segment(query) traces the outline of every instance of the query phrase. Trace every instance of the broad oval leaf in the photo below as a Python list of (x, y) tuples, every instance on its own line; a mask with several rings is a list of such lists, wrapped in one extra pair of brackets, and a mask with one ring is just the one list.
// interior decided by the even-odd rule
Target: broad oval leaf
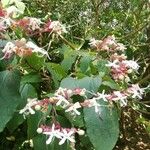
[(101, 84), (101, 78), (98, 76), (94, 77), (85, 77), (81, 79), (75, 79), (71, 77), (70, 77), (63, 79), (60, 85), (62, 87), (71, 89), (80, 88), (84, 88), (90, 91), (97, 92), (99, 87)]
[[(95, 149), (96, 150), (112, 150), (116, 143), (119, 135), (119, 116), (115, 107), (113, 108), (105, 107), (101, 106), (100, 108), (99, 106), (99, 113), (95, 113), (95, 112), (94, 108), (84, 108), (84, 118), (87, 130), (87, 134)], [(101, 105), (105, 105), (109, 106), (103, 101), (101, 101), (100, 103)]]

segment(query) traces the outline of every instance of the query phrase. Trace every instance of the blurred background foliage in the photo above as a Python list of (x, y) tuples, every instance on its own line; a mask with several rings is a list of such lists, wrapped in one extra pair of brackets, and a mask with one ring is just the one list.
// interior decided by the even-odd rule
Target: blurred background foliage
[(112, 0), (114, 1), (108, 0), (33, 0), (31, 4), (29, 0), (24, 0), (27, 7), (26, 11), (26, 15), (38, 17), (44, 19), (42, 20), (47, 20), (49, 17), (53, 20), (58, 20), (65, 24), (69, 34), (66, 34), (65, 37), (70, 41), (77, 44), (84, 43), (82, 48), (86, 48), (89, 46), (87, 41), (93, 37), (99, 39), (106, 37), (108, 35), (114, 34), (120, 42), (124, 43), (128, 48), (127, 52), (128, 58), (137, 60), (141, 67), (138, 80), (139, 80), (140, 84), (148, 85), (150, 78), (150, 36), (150, 0)]

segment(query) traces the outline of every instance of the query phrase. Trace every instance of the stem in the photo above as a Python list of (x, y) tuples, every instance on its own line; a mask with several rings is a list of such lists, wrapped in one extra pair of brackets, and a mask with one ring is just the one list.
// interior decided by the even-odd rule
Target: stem
[(76, 49), (74, 46), (75, 45), (71, 45), (73, 44), (71, 43), (67, 40), (61, 35), (59, 33), (59, 36), (65, 44), (69, 45), (73, 50), (77, 50)]
[(95, 17), (96, 23), (95, 21), (97, 27), (98, 25), (99, 27), (99, 7), (101, 3), (101, 2), (97, 4), (96, 5), (95, 0), (91, 0), (92, 4), (94, 8), (95, 13)]
[(150, 74), (149, 74), (137, 83), (141, 84), (145, 83), (145, 80), (146, 82), (149, 78), (150, 80)]
[(141, 27), (137, 29), (132, 32), (131, 32), (128, 34), (127, 34), (124, 36), (118, 39), (122, 39), (135, 35), (133, 34), (138, 34), (136, 33), (142, 30), (147, 26), (150, 24), (148, 23), (147, 23)]

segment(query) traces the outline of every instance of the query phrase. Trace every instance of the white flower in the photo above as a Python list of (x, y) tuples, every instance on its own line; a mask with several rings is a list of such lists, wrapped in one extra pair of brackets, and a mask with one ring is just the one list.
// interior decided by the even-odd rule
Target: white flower
[(108, 94), (105, 94), (105, 90), (103, 90), (102, 93), (97, 93), (98, 95), (97, 99), (103, 99), (105, 101), (109, 101), (107, 100)]
[(61, 139), (59, 143), (59, 145), (60, 145), (64, 144), (66, 140), (70, 140), (69, 141), (74, 143), (75, 142), (73, 134), (75, 133), (74, 130), (70, 130), (68, 133), (64, 128), (61, 133), (62, 138)]
[(67, 92), (68, 97), (71, 97), (73, 95), (73, 91), (70, 89), (68, 89)]
[(7, 42), (7, 43), (2, 51), (4, 53), (13, 53), (15, 50), (15, 44), (11, 42)]
[(53, 33), (54, 32), (58, 34), (66, 33), (67, 32), (65, 26), (63, 25), (58, 21), (52, 21), (49, 27), (50, 30), (51, 28)]
[(30, 146), (31, 147), (33, 148), (34, 147), (33, 140), (31, 139), (29, 140)]
[(19, 15), (17, 14), (22, 14), (24, 12), (21, 11), (16, 7), (12, 5), (13, 6), (11, 6), (7, 8), (6, 7), (7, 16), (13, 15), (13, 17), (15, 17)]
[(118, 68), (119, 67), (118, 63), (119, 61), (118, 60), (114, 60), (113, 62), (108, 61), (108, 64), (104, 65), (108, 67)]
[(116, 45), (116, 43), (115, 36), (113, 34), (112, 36), (108, 36), (105, 40), (106, 44), (110, 46), (112, 45)]
[(79, 95), (81, 96), (85, 96), (86, 92), (86, 90), (87, 89), (83, 88), (80, 93)]
[(81, 106), (79, 102), (77, 102), (75, 103), (66, 110), (64, 111), (67, 112), (72, 112), (74, 115), (74, 113), (78, 115), (80, 115), (80, 112), (76, 109), (81, 108)]
[(36, 105), (38, 102), (36, 98), (34, 99), (30, 99), (30, 98), (27, 100), (28, 102), (24, 108), (19, 111), (19, 114), (23, 114), (24, 118), (26, 117), (24, 116), (31, 114), (35, 114), (35, 112), (32, 107)]
[(55, 124), (53, 124), (51, 129), (52, 130), (47, 132), (43, 132), (43, 134), (48, 135), (49, 135), (49, 137), (46, 142), (46, 144), (50, 144), (52, 142), (53, 138), (57, 137), (58, 139), (62, 139), (61, 135), (60, 130), (55, 130)]
[(136, 97), (140, 99), (142, 99), (142, 96), (144, 92), (144, 89), (139, 87), (139, 85), (137, 84), (132, 84), (132, 86), (126, 91), (129, 92), (131, 95), (132, 93), (132, 98), (136, 98)]
[(99, 40), (96, 40), (95, 38), (91, 38), (93, 39), (90, 39), (90, 41), (89, 45), (92, 47), (96, 47), (97, 49), (98, 45), (103, 41)]
[(5, 29), (11, 26), (13, 22), (14, 21), (10, 18), (8, 17), (4, 18), (6, 17), (0, 17), (0, 23), (1, 27), (3, 27)]
[(33, 31), (40, 29), (40, 26), (42, 23), (40, 19), (30, 17), (26, 17), (31, 21), (29, 21), (29, 25)]
[(23, 0), (8, 0), (8, 3), (5, 4), (9, 5), (7, 4), (12, 5), (10, 4), (21, 2)]
[(81, 89), (79, 88), (77, 88), (73, 90), (73, 94), (76, 95), (85, 96), (86, 97), (85, 93), (86, 95), (86, 89), (85, 88)]
[(10, 58), (13, 53), (15, 52), (15, 48), (16, 48), (15, 44), (11, 42), (7, 42), (7, 43), (2, 51), (4, 54), (4, 55), (0, 60), (4, 59), (5, 58)]
[(138, 71), (139, 67), (139, 66), (136, 61), (130, 60), (124, 60), (123, 62), (127, 67), (132, 69), (136, 71)]
[(36, 105), (35, 108), (35, 110), (38, 110), (36, 111), (41, 110), (41, 106), (40, 105)]
[(123, 51), (127, 49), (124, 45), (125, 44), (119, 43), (117, 43), (117, 47), (116, 50), (118, 50)]
[(30, 41), (29, 40), (26, 44), (27, 47), (32, 49), (32, 52), (34, 52), (42, 54), (43, 56), (46, 55), (50, 60), (50, 58), (47, 51), (39, 47), (32, 42)]
[[(66, 97), (66, 95), (65, 91), (67, 91), (67, 89), (65, 88), (59, 87), (59, 88), (55, 93), (54, 95), (56, 96), (63, 95), (61, 96)], [(69, 93), (70, 93), (70, 92), (69, 91)]]
[(57, 104), (56, 102), (56, 106), (61, 106), (63, 108), (67, 107), (70, 103), (68, 102), (70, 101), (66, 100), (63, 96), (59, 95), (55, 98), (58, 99)]
[(119, 91), (114, 91), (113, 93), (116, 97), (111, 99), (114, 101), (119, 101), (121, 106), (126, 106), (127, 104), (127, 96), (123, 94)]
[(100, 104), (96, 101), (96, 98), (93, 98), (88, 101), (90, 102), (89, 107), (95, 107), (95, 112), (98, 113), (99, 111)]

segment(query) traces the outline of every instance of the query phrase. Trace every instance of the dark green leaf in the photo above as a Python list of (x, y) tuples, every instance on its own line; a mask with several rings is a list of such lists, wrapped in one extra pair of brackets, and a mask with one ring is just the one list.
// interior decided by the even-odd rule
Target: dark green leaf
[(63, 77), (64, 78), (66, 75), (66, 73), (61, 65), (52, 63), (47, 63), (46, 65), (48, 70), (51, 74), (54, 82), (55, 83), (55, 87), (57, 87), (58, 89), (59, 83)]
[(43, 81), (42, 80), (40, 75), (38, 74), (26, 74), (28, 75), (24, 75), (21, 80), (21, 83), (35, 83)]
[(2, 71), (4, 72), (0, 72), (0, 111), (1, 115), (0, 124), (0, 132), (3, 131), (4, 128), (8, 122), (12, 117), (14, 113), (15, 112), (17, 107), (21, 101), (21, 98), (19, 94), (20, 76), (20, 74), (16, 71)]
[(37, 94), (34, 88), (31, 84), (24, 84), (26, 85), (21, 85), (20, 90), (21, 98), (21, 102), (17, 108), (18, 111), (17, 112), (16, 111), (12, 119), (8, 122), (7, 127), (9, 130), (9, 131), (13, 132), (18, 126), (24, 122), (24, 120), (23, 115), (19, 114), (18, 110), (19, 111), (20, 110), (25, 106), (27, 102), (27, 98), (33, 98), (37, 97)]
[(64, 58), (64, 59), (61, 64), (65, 71), (68, 72), (70, 69), (71, 71), (72, 66), (76, 59), (77, 55), (75, 51), (67, 51), (66, 53), (65, 51)]

